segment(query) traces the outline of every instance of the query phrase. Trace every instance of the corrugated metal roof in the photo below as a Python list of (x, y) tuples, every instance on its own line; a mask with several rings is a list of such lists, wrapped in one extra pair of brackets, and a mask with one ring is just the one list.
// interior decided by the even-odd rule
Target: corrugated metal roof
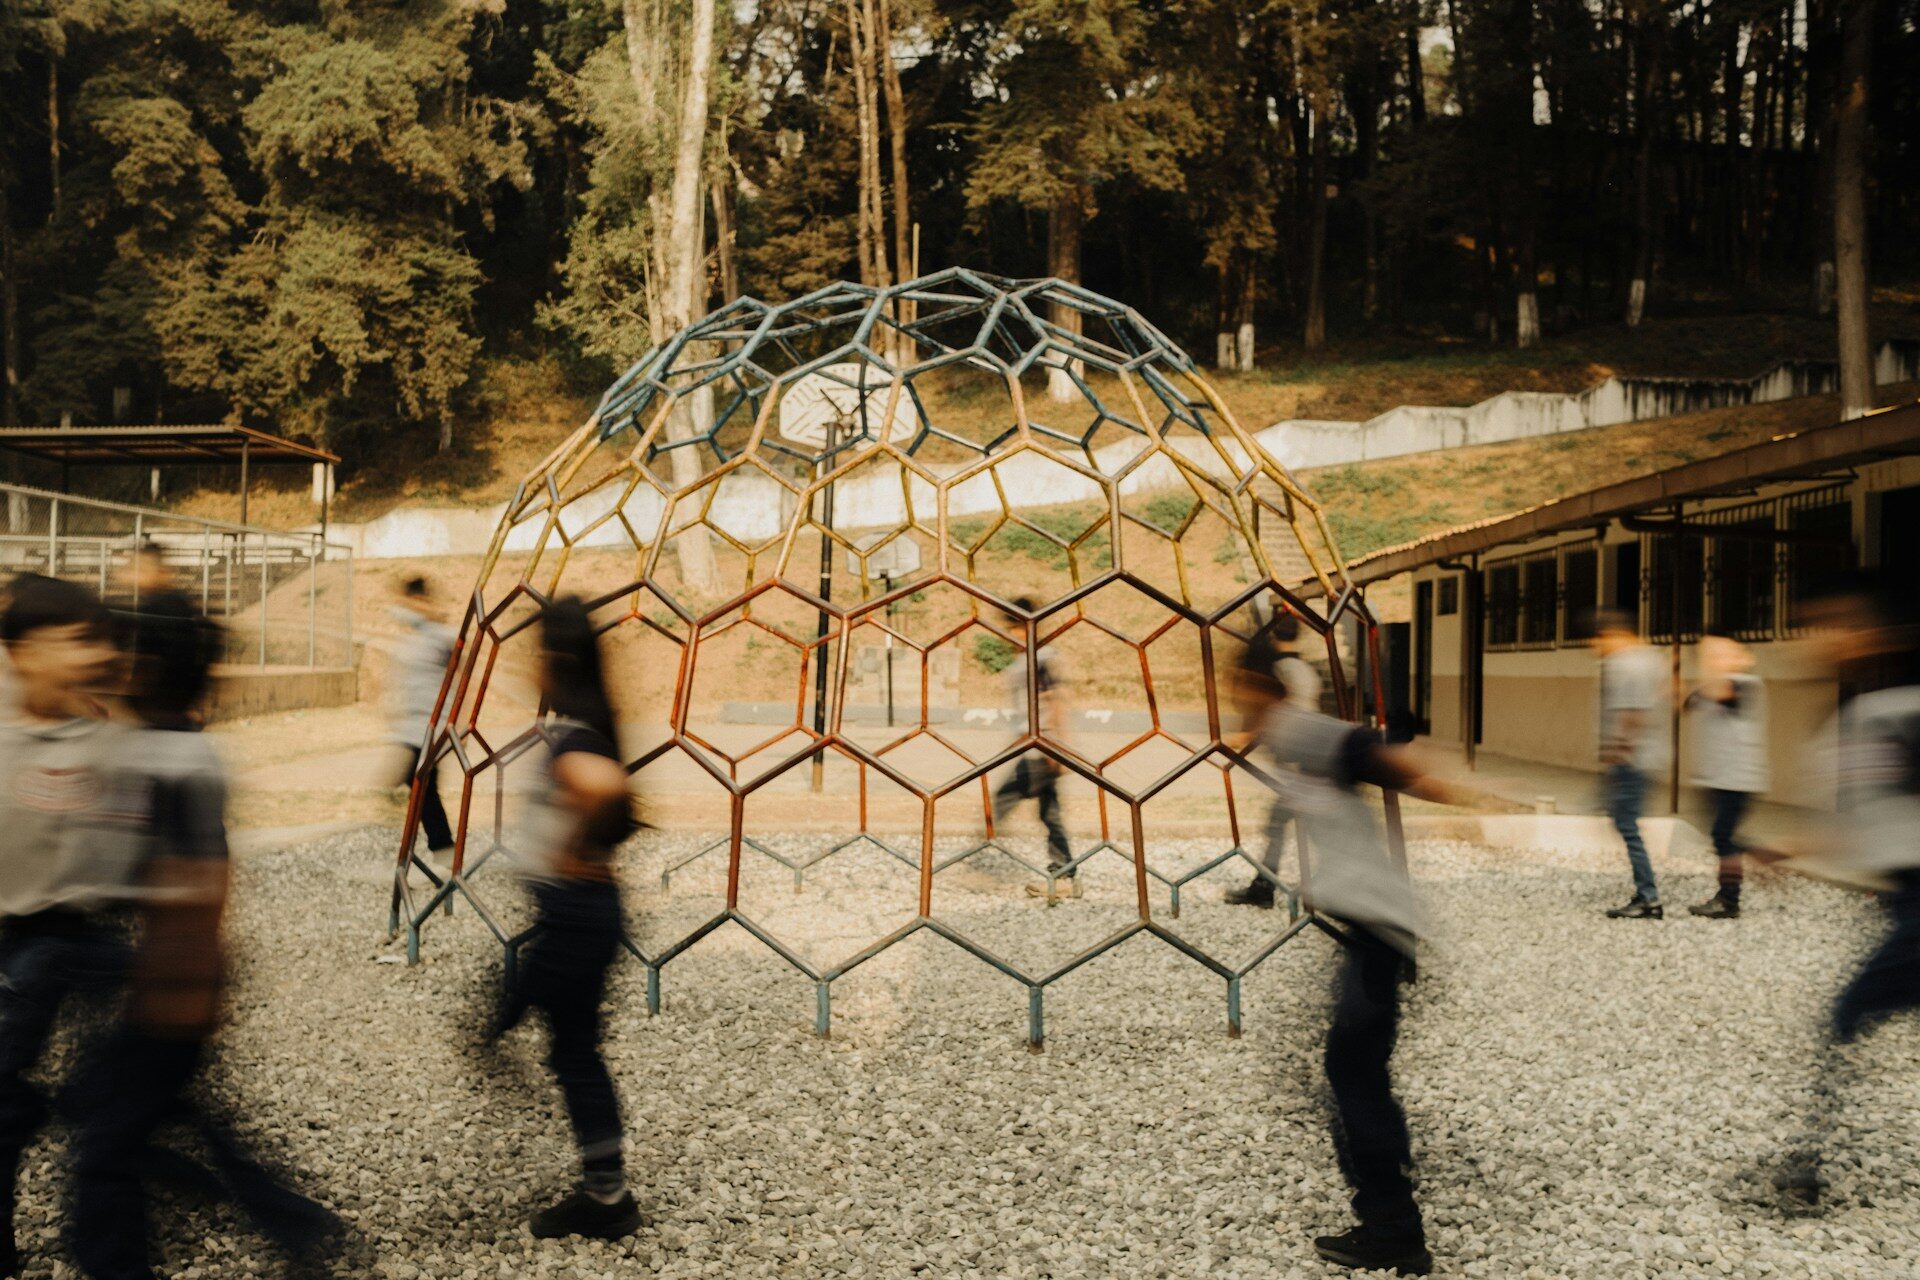
[[(1509, 513), (1458, 526), (1403, 544), (1378, 550), (1348, 562), (1348, 575), (1355, 584), (1371, 583), (1424, 566), (1497, 547), (1668, 506), (1672, 503), (1806, 477), (1898, 456), (1920, 454), (1920, 402), (1883, 410), (1857, 419), (1791, 433), (1718, 456), (1684, 464)], [(1318, 583), (1305, 581), (1296, 589), (1308, 597), (1319, 593)]]
[(242, 426), (227, 424), (161, 424), (0, 428), (0, 447), (68, 465), (165, 465), (237, 463), (244, 452), (250, 463), (338, 463), (338, 456), (317, 447)]

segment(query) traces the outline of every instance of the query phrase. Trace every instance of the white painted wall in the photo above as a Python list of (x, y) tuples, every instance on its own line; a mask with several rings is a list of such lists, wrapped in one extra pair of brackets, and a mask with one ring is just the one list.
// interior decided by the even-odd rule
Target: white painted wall
[[(1576, 395), (1510, 391), (1467, 408), (1403, 406), (1364, 423), (1288, 419), (1257, 432), (1256, 440), (1274, 459), (1295, 470), (1519, 439), (1749, 403), (1760, 403), (1832, 390), (1834, 365), (1816, 362), (1786, 362), (1753, 379), (1611, 379)], [(504, 512), (504, 503), (485, 508), (401, 508), (365, 524), (334, 524), (329, 535), (365, 559), (484, 553)], [(764, 473), (743, 468), (722, 479), (708, 518), (749, 545), (783, 535), (796, 503), (792, 492)], [(1035, 452), (1013, 455), (992, 469), (1014, 510), (1099, 499), (1101, 483)], [(836, 484), (836, 529), (857, 530), (896, 527), (908, 518), (897, 466), (877, 462)], [(1875, 376), (1881, 383), (1920, 380), (1920, 342), (1887, 342), (1878, 351)], [(951, 491), (949, 513), (961, 517), (997, 512), (999, 503), (992, 476), (984, 472)], [(1125, 475), (1123, 493), (1163, 490), (1180, 484), (1177, 466), (1158, 455)], [(644, 538), (661, 527), (664, 501), (650, 489), (641, 488), (626, 502), (625, 517)], [(1109, 479), (1119, 475), (1141, 453), (1144, 441), (1122, 441), (1095, 451), (1091, 467)], [(609, 512), (615, 495), (609, 491), (576, 501), (564, 518), (570, 534)], [(1207, 444), (1183, 439), (1174, 446), (1203, 472), (1224, 477), (1228, 470)], [(930, 529), (936, 509), (932, 485), (911, 475), (908, 488), (915, 518)], [(579, 539), (586, 546), (618, 544), (625, 535), (616, 522), (608, 522)], [(529, 550), (541, 531), (537, 520), (513, 530), (507, 549)], [(682, 527), (704, 496), (690, 497), (671, 527)], [(1227, 447), (1236, 468), (1247, 461), (1237, 443)], [(957, 467), (929, 469), (951, 475)]]
[[(1765, 403), (1832, 391), (1837, 385), (1836, 366), (1832, 362), (1787, 361), (1756, 377), (1745, 379), (1614, 378), (1576, 394), (1506, 392), (1464, 409), (1406, 405), (1363, 422), (1300, 419), (1283, 421), (1258, 433), (1261, 444), (1288, 468), (1297, 469), (1344, 464), (1660, 418), (1730, 406)], [(1920, 380), (1920, 341), (1888, 341), (1876, 351), (1875, 376), (1879, 384)]]

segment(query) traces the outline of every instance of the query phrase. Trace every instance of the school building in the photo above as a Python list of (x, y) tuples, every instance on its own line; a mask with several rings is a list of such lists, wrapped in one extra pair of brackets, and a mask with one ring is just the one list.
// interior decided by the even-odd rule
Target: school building
[[(1705, 631), (1729, 633), (1751, 645), (1768, 686), (1775, 802), (1807, 806), (1829, 804), (1805, 769), (1807, 749), (1846, 691), (1809, 656), (1802, 604), (1835, 571), (1863, 566), (1920, 592), (1920, 404), (1912, 404), (1648, 474), (1366, 555), (1349, 566), (1360, 585), (1405, 582), (1411, 602), (1410, 619), (1385, 627), (1388, 702), (1434, 745), (1558, 768), (1597, 771), (1597, 658), (1586, 644), (1596, 609), (1618, 609), (1635, 619), (1648, 642), (1670, 648), (1680, 677), (1692, 678), (1698, 637)], [(1688, 772), (1691, 744), (1686, 720), (1676, 709), (1670, 730), (1677, 745), (1674, 774), (1649, 793), (1648, 811), (1665, 812)]]

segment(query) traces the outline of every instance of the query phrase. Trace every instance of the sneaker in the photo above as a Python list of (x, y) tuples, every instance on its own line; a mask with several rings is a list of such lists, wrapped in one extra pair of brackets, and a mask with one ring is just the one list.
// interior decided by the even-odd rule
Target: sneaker
[(1703, 902), (1689, 906), (1689, 914), (1699, 917), (1713, 919), (1737, 919), (1741, 913), (1739, 903), (1717, 894)]
[(1428, 1275), (1434, 1261), (1419, 1231), (1389, 1231), (1361, 1225), (1340, 1234), (1316, 1237), (1314, 1247), (1321, 1257), (1340, 1265), (1360, 1270), (1388, 1270), (1400, 1275)]
[(1607, 918), (1622, 919), (1652, 919), (1657, 920), (1665, 918), (1663, 906), (1657, 902), (1650, 902), (1637, 895), (1623, 906), (1606, 911)]
[(619, 1199), (610, 1203), (601, 1201), (582, 1190), (575, 1190), (553, 1206), (534, 1214), (529, 1225), (534, 1238), (551, 1239), (573, 1236), (608, 1240), (622, 1238), (631, 1234), (641, 1225), (642, 1216), (631, 1192), (623, 1192)]
[(1821, 1154), (1818, 1150), (1803, 1149), (1790, 1152), (1774, 1171), (1771, 1180), (1779, 1208), (1787, 1214), (1814, 1214), (1819, 1212), (1826, 1183)]
[(1227, 891), (1223, 900), (1230, 905), (1247, 905), (1268, 908), (1273, 907), (1275, 900), (1275, 890), (1272, 882), (1263, 877), (1256, 876), (1248, 885)]
[(1077, 899), (1082, 897), (1082, 889), (1075, 875), (1065, 875), (1051, 878), (1046, 885), (1030, 883), (1025, 886), (1026, 895), (1033, 898), (1044, 898), (1050, 903), (1066, 899)]

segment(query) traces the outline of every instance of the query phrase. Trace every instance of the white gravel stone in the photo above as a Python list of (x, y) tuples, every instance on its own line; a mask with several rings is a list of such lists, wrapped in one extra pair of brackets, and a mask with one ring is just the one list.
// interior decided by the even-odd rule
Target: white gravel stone
[[(608, 1051), (627, 1109), (630, 1172), (651, 1223), (619, 1244), (532, 1241), (524, 1217), (574, 1176), (568, 1131), (533, 1028), (509, 1040), (505, 1072), (487, 1080), (461, 1033), (498, 982), (499, 951), (466, 906), (429, 923), (421, 966), (378, 964), (392, 832), (369, 831), (246, 860), (236, 876), (236, 988), (213, 1082), (253, 1140), (356, 1225), (364, 1250), (332, 1273), (409, 1280), (634, 1277), (1253, 1277), (1341, 1275), (1313, 1257), (1310, 1235), (1345, 1225), (1344, 1194), (1322, 1116), (1318, 1067), (1334, 944), (1310, 931), (1245, 979), (1243, 1038), (1226, 1036), (1224, 982), (1152, 938), (1136, 938), (1048, 989), (1046, 1052), (1026, 1053), (1023, 988), (935, 936), (919, 934), (835, 983), (831, 1038), (812, 1035), (813, 987), (740, 929), (724, 927), (664, 969), (662, 1017), (645, 1017), (643, 967), (624, 961), (613, 984)], [(1892, 1280), (1920, 1275), (1920, 1024), (1890, 1023), (1859, 1047), (1828, 1169), (1834, 1188), (1820, 1217), (1792, 1219), (1753, 1199), (1748, 1173), (1780, 1153), (1803, 1112), (1824, 1007), (1880, 924), (1867, 898), (1802, 881), (1756, 876), (1740, 921), (1613, 922), (1597, 914), (1625, 893), (1624, 858), (1603, 853), (1551, 857), (1432, 842), (1411, 850), (1440, 928), (1408, 997), (1396, 1064), (1440, 1276), (1531, 1278), (1765, 1276)], [(743, 874), (743, 908), (812, 963), (831, 964), (913, 917), (914, 873), (882, 855), (853, 851), (811, 869), (798, 893), (790, 871), (762, 859)], [(934, 892), (940, 917), (990, 948), (1034, 968), (1059, 962), (1132, 918), (1132, 874), (1117, 857), (1091, 864), (1086, 898), (1051, 907), (1024, 897), (1019, 876), (973, 863), (941, 873)], [(658, 869), (702, 844), (699, 836), (651, 836), (626, 871), (636, 932), (653, 949), (715, 913), (725, 865), (710, 856), (659, 889)], [(223, 1280), (271, 1274), (270, 1251), (222, 1211), (164, 1203), (165, 1274)], [(1188, 887), (1177, 932), (1235, 962), (1252, 954), (1285, 917), (1219, 902), (1245, 869), (1233, 864)], [(29, 1278), (68, 1274), (58, 1241), (64, 1153), (50, 1144), (29, 1158), (21, 1216)], [(1711, 890), (1705, 865), (1664, 863), (1666, 898), (1677, 906)], [(1177, 842), (1153, 851), (1160, 869), (1198, 865), (1210, 850)], [(486, 899), (509, 924), (521, 917), (516, 893), (496, 877)], [(831, 842), (794, 836), (796, 854)]]

